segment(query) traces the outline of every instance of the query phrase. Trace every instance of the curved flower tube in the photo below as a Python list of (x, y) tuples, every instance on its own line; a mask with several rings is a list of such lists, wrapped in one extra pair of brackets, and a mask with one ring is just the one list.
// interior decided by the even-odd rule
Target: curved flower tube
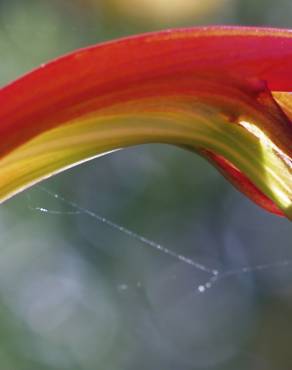
[(44, 65), (0, 90), (0, 198), (2, 202), (24, 189), (58, 172), (111, 150), (144, 143), (167, 143), (187, 148), (200, 154), (212, 163), (240, 190), (262, 207), (274, 213), (292, 219), (292, 97), (289, 93), (292, 89), (292, 32), (288, 30), (238, 27), (203, 27), (165, 31), (127, 38), (82, 49)]

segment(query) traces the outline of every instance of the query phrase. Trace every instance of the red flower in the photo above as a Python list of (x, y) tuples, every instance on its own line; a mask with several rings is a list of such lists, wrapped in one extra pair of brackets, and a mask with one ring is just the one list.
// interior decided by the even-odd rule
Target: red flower
[(19, 79), (0, 90), (0, 197), (2, 201), (46, 177), (107, 151), (136, 144), (158, 142), (178, 145), (195, 151), (216, 165), (233, 184), (257, 203), (270, 211), (292, 218), (292, 99), (289, 92), (292, 88), (292, 32), (288, 30), (238, 27), (205, 27), (190, 29), (172, 30), (128, 38), (83, 49), (49, 63)]

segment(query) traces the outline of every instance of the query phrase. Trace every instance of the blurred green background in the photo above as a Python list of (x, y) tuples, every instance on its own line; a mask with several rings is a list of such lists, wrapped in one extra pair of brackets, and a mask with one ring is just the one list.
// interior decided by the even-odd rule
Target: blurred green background
[[(164, 145), (148, 145), (128, 149), (91, 161), (42, 183), (55, 196), (36, 186), (0, 207), (0, 370), (67, 370), (179, 370), (292, 370), (292, 228), (290, 222), (265, 213), (236, 191), (202, 159), (188, 152)], [(287, 0), (132, 0), (0, 0), (0, 81), (3, 85), (51, 58), (83, 46), (131, 34), (173, 27), (213, 24), (247, 24), (292, 27), (292, 2)], [(171, 254), (126, 232), (113, 228), (98, 219), (99, 215), (148, 238), (170, 250)], [(218, 282), (208, 285), (214, 268), (219, 271)], [(63, 201), (62, 197), (78, 205), (79, 210)], [(187, 263), (180, 256), (190, 259), (195, 263)], [(204, 265), (207, 271), (203, 271), (196, 263)]]

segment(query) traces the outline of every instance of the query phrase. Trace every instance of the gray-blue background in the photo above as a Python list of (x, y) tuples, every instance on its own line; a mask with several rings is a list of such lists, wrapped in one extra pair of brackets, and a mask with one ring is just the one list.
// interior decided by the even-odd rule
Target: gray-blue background
[[(42, 184), (60, 197), (55, 197), (38, 188), (34, 188), (2, 205), (0, 209), (0, 369), (7, 370), (98, 370), (292, 370), (292, 228), (289, 222), (264, 212), (238, 193), (208, 164), (195, 155), (176, 148), (160, 145), (147, 145), (121, 151), (77, 167)], [(284, 26), (292, 26), (292, 2), (287, 0), (109, 0), (0, 0), (0, 81), (2, 85), (43, 62), (76, 48), (121, 36), (164, 28), (218, 23)], [(102, 216), (148, 238), (172, 251), (173, 255), (99, 221), (94, 215)], [(209, 288), (212, 273), (195, 267), (198, 262), (208, 270), (219, 269), (219, 280)], [(75, 209), (62, 201), (62, 196), (94, 214)], [(195, 265), (184, 262), (180, 256), (191, 259)]]

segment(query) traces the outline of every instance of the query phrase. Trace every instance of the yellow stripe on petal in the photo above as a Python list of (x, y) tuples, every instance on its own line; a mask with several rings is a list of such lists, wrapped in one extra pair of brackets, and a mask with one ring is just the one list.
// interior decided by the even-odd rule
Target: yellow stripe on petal
[(278, 154), (273, 143), (255, 125), (243, 120), (238, 124), (232, 123), (217, 110), (207, 105), (196, 102), (169, 97), (153, 101), (149, 98), (142, 101), (125, 104), (101, 111), (71, 122), (67, 122), (38, 136), (10, 153), (0, 161), (0, 196), (3, 201), (23, 189), (58, 172), (109, 151), (138, 144), (153, 143), (165, 143), (188, 147), (197, 151), (203, 148), (223, 156), (249, 177), (262, 191), (280, 207), (287, 216), (291, 218), (292, 190), (290, 185), (291, 173), (287, 165)]

